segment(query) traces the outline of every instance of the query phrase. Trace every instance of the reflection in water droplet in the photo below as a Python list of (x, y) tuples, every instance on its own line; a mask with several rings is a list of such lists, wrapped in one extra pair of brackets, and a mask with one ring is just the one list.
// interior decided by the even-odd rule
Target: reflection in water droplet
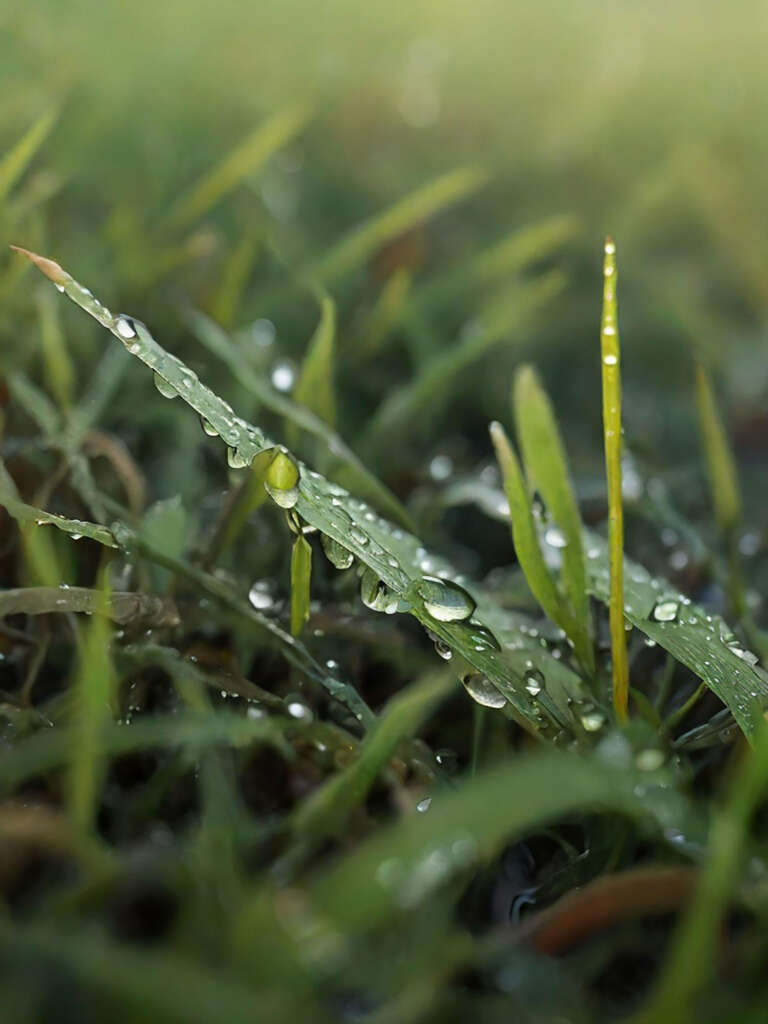
[(321, 545), (326, 556), (333, 566), (340, 570), (346, 570), (352, 566), (354, 559), (354, 555), (335, 539), (325, 534), (320, 534)]
[(679, 601), (672, 599), (662, 599), (656, 603), (651, 612), (651, 617), (658, 622), (673, 622), (677, 617), (679, 610)]
[(416, 591), (424, 603), (424, 607), (428, 614), (439, 621), (447, 622), (462, 621), (469, 618), (475, 610), (476, 605), (474, 600), (463, 588), (452, 582), (435, 577), (425, 577), (416, 584)]
[(120, 337), (127, 340), (136, 337), (136, 331), (134, 325), (133, 319), (123, 314), (119, 314), (116, 321), (116, 330)]
[(368, 568), (362, 574), (360, 586), (360, 595), (363, 603), (372, 610), (388, 614), (392, 614), (397, 611), (398, 597), (377, 575), (372, 569)]
[(545, 683), (545, 678), (542, 672), (535, 668), (528, 668), (524, 674), (524, 682), (527, 692), (532, 696), (537, 696), (541, 691)]
[(157, 373), (154, 373), (154, 384), (160, 394), (164, 397), (170, 399), (177, 397), (178, 393), (174, 386)]
[(461, 677), (461, 682), (470, 696), (479, 704), (485, 707), (497, 709), (503, 708), (507, 703), (506, 699), (496, 686), (480, 673), (467, 673)]

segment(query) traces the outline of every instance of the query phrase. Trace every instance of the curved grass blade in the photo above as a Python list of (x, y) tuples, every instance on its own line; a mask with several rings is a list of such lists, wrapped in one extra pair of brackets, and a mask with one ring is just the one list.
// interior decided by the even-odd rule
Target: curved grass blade
[(32, 125), (25, 134), (0, 160), (0, 205), (5, 200), (12, 188), (21, 176), (39, 148), (47, 137), (57, 118), (57, 109), (51, 109), (40, 116)]
[(299, 636), (309, 618), (310, 608), (310, 591), (312, 560), (312, 547), (304, 536), (300, 535), (294, 541), (291, 558), (291, 632), (294, 637)]
[(335, 304), (329, 296), (325, 295), (321, 299), (321, 319), (310, 341), (303, 363), (301, 373), (293, 394), (294, 401), (310, 410), (331, 427), (335, 425), (336, 413), (333, 380), (333, 368), (336, 326), (336, 311)]
[(595, 757), (548, 751), (524, 756), (462, 782), (457, 789), (435, 795), (429, 813), (401, 820), (318, 874), (309, 890), (314, 906), (349, 936), (373, 929), (388, 917), (417, 906), (438, 888), (510, 840), (563, 815), (596, 810), (608, 810), (651, 823), (660, 831), (671, 826), (692, 835), (700, 830), (686, 802), (674, 789), (660, 787), (651, 799), (638, 795), (638, 773), (617, 768), (606, 771), (606, 763)]
[(328, 284), (361, 265), (365, 259), (387, 242), (422, 223), (446, 208), (476, 192), (488, 182), (487, 172), (477, 167), (464, 167), (444, 175), (403, 198), (350, 232), (308, 268), (308, 276), (312, 279)]
[[(496, 608), (475, 589), (469, 599), (478, 605), (471, 621), (441, 621), (432, 614), (417, 590), (425, 575), (436, 574), (451, 582), (458, 574), (448, 563), (428, 555), (416, 538), (394, 528), (361, 500), (354, 499), (342, 488), (300, 464), (295, 509), (300, 518), (348, 550), (427, 627), (502, 691), (523, 722), (536, 732), (551, 725), (569, 732), (575, 727), (569, 704), (580, 696), (583, 687), (578, 677), (534, 638), (522, 636), (515, 620)], [(257, 454), (277, 446), (262, 430), (236, 416), (228, 405), (198, 380), (197, 376), (178, 359), (165, 351), (140, 321), (112, 313), (56, 263), (35, 254), (25, 253), (66, 295), (119, 339), (126, 349), (154, 371), (161, 393), (170, 397), (179, 396), (205, 420), (235, 454), (239, 465), (249, 465)], [(523, 681), (533, 665), (543, 673), (548, 685), (534, 700)], [(203, 574), (205, 588), (242, 615), (243, 610), (224, 585), (223, 590)], [(120, 523), (112, 528), (122, 547), (141, 542), (139, 537)], [(186, 565), (164, 559), (160, 552), (152, 552), (152, 558), (197, 581), (198, 575)], [(263, 616), (256, 616), (259, 624), (281, 635), (278, 625)], [(502, 651), (487, 637), (487, 631), (497, 635)], [(290, 637), (288, 647), (295, 655), (299, 645)], [(360, 697), (344, 689), (344, 702)], [(325, 676), (320, 680), (328, 689), (334, 681)], [(301, 666), (315, 677), (313, 664)]]
[(566, 543), (562, 550), (562, 585), (573, 611), (573, 618), (578, 630), (571, 638), (580, 661), (591, 671), (594, 667), (594, 657), (580, 514), (573, 489), (564, 449), (551, 404), (531, 366), (524, 366), (517, 373), (514, 384), (513, 401), (517, 430), (530, 489), (539, 490)]
[(629, 672), (624, 621), (623, 563), (623, 509), (621, 455), (622, 447), (620, 355), (617, 313), (617, 273), (614, 242), (609, 238), (605, 241), (603, 305), (601, 324), (601, 355), (603, 402), (603, 422), (608, 499), (611, 586), (609, 613), (611, 640), (614, 708), (619, 721), (626, 721), (628, 712)]
[[(757, 666), (755, 656), (741, 646), (726, 623), (719, 616), (708, 613), (663, 579), (652, 577), (644, 567), (625, 557), (625, 599), (623, 613), (632, 624), (695, 673), (729, 708), (742, 731), (752, 741), (756, 727), (768, 705), (768, 675)], [(608, 548), (606, 541), (588, 530), (585, 535), (589, 584), (592, 594), (605, 604), (609, 604), (611, 595)]]
[(179, 198), (167, 218), (167, 227), (177, 230), (188, 226), (205, 214), (243, 179), (259, 170), (274, 153), (294, 137), (306, 124), (310, 111), (305, 105), (295, 105), (275, 114), (258, 127), (255, 132), (229, 153), (225, 159), (209, 172), (186, 194)]
[(0, 617), (16, 614), (32, 615), (74, 613), (103, 615), (120, 624), (145, 622), (155, 626), (178, 624), (178, 613), (173, 602), (152, 594), (125, 592), (113, 592), (106, 596), (98, 590), (83, 587), (60, 585), (10, 589), (0, 591)]

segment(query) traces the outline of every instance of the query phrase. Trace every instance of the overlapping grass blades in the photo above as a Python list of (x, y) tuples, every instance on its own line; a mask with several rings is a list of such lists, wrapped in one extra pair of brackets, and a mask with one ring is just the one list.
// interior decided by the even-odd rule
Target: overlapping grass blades
[[(578, 732), (570, 704), (583, 698), (580, 678), (556, 658), (536, 638), (521, 634), (516, 618), (495, 607), (479, 592), (472, 590), (477, 606), (474, 623), (437, 621), (426, 608), (413, 585), (427, 574), (452, 579), (457, 575), (449, 564), (428, 554), (415, 537), (395, 528), (366, 505), (307, 467), (301, 465), (294, 511), (305, 521), (350, 551), (379, 581), (410, 608), (411, 613), (475, 669), (485, 675), (507, 698), (515, 715), (533, 732), (549, 728)], [(23, 251), (67, 296), (117, 337), (130, 353), (152, 369), (160, 392), (170, 398), (179, 396), (201, 416), (210, 431), (219, 435), (234, 455), (237, 465), (248, 466), (259, 453), (277, 448), (261, 429), (238, 418), (229, 406), (198, 380), (197, 376), (178, 359), (162, 349), (142, 323), (124, 315), (114, 315), (54, 261)], [(524, 686), (524, 677), (533, 666), (543, 674), (547, 684), (535, 701)], [(478, 628), (490, 630), (503, 648), (499, 652), (478, 633)], [(133, 532), (122, 526), (114, 534), (124, 545), (131, 545)]]

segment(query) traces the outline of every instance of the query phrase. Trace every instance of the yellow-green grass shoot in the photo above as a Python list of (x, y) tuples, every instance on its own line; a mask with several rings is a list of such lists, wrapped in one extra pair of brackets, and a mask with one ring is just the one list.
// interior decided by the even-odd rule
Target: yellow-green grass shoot
[(290, 571), (291, 585), (291, 632), (294, 637), (300, 635), (309, 616), (311, 572), (312, 566), (312, 547), (302, 534), (296, 537), (292, 550)]
[(620, 348), (617, 314), (617, 280), (616, 247), (612, 239), (607, 237), (604, 249), (604, 266), (603, 305), (601, 323), (601, 353), (604, 439), (608, 503), (610, 566), (610, 588), (609, 619), (611, 640), (614, 708), (618, 720), (624, 722), (627, 718), (629, 676), (624, 617), (623, 556), (623, 519), (621, 459), (622, 449)]

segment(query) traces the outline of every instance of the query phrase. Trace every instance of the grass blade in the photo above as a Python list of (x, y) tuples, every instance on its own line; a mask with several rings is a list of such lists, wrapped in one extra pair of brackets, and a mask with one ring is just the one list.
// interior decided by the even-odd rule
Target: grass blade
[(621, 460), (622, 443), (620, 353), (617, 314), (617, 273), (614, 242), (608, 238), (605, 243), (603, 305), (601, 324), (601, 353), (603, 404), (603, 422), (608, 498), (611, 592), (609, 607), (613, 682), (613, 703), (618, 720), (622, 722), (627, 719), (629, 675), (624, 619), (623, 567), (623, 518)]
[(292, 550), (291, 563), (291, 633), (295, 637), (300, 635), (309, 617), (310, 603), (310, 593), (312, 558), (312, 547), (304, 536), (299, 535), (294, 542)]
[(565, 593), (571, 605), (578, 630), (571, 638), (580, 661), (590, 671), (594, 669), (594, 656), (591, 635), (591, 624), (580, 514), (570, 478), (565, 452), (550, 401), (532, 368), (526, 365), (518, 371), (514, 382), (513, 401), (517, 430), (530, 489), (538, 489), (564, 537), (562, 580)]
[(321, 301), (321, 316), (320, 321), (309, 343), (304, 359), (300, 376), (295, 388), (293, 398), (299, 404), (309, 409), (330, 426), (335, 426), (336, 415), (333, 377), (333, 369), (336, 327), (336, 311), (335, 304), (329, 296), (322, 296)]
[(32, 125), (21, 139), (0, 160), (0, 205), (5, 200), (12, 188), (21, 176), (39, 148), (45, 140), (56, 121), (57, 113), (56, 109), (51, 109), (40, 116)]
[(167, 227), (177, 230), (187, 227), (205, 214), (241, 181), (259, 170), (274, 153), (294, 137), (305, 125), (309, 116), (309, 109), (303, 105), (295, 105), (275, 114), (258, 127), (255, 132), (234, 149), (215, 167), (175, 203), (167, 219)]
[(38, 309), (46, 379), (49, 392), (55, 397), (60, 408), (67, 410), (71, 407), (74, 393), (74, 370), (69, 354), (59, 318), (59, 307), (53, 294), (49, 289), (42, 289), (37, 294)]
[(737, 526), (741, 518), (741, 501), (735, 464), (726, 433), (718, 408), (709, 374), (701, 364), (696, 364), (696, 395), (699, 426), (709, 478), (711, 495), (717, 522), (723, 533), (727, 534)]

